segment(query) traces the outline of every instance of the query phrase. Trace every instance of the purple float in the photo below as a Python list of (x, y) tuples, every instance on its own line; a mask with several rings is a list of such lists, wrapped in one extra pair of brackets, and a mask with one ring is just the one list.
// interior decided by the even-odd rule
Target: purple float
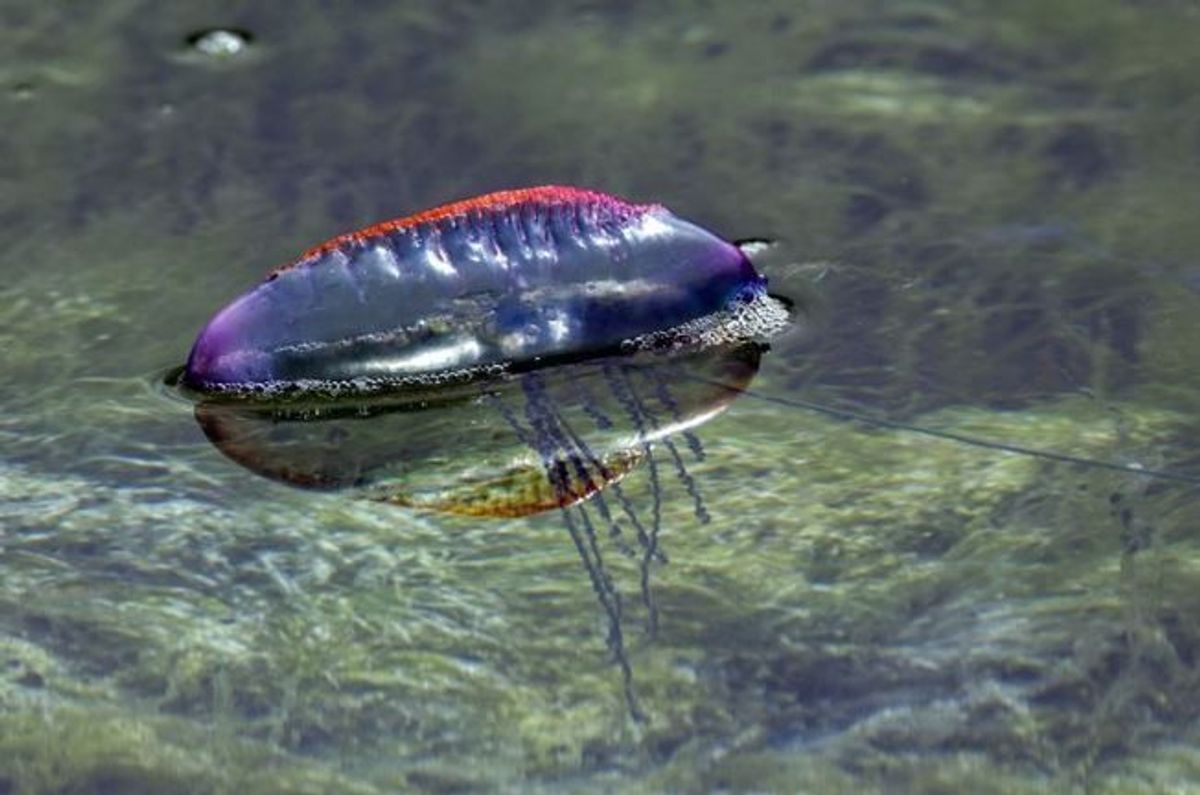
[(603, 193), (567, 187), (548, 186), (498, 192), (450, 204), (337, 237), (305, 252), (218, 312), (198, 335), (183, 373), (183, 384), (198, 392), (266, 396), (288, 392), (362, 394), (457, 382), (636, 350), (703, 346), (769, 337), (788, 324), (787, 305), (767, 295), (766, 282), (739, 247), (655, 204), (634, 204)]

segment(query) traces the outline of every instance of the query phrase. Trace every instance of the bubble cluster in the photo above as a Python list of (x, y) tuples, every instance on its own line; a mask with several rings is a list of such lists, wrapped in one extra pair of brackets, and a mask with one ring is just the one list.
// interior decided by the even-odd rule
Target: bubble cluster
[(672, 328), (637, 336), (625, 342), (622, 348), (627, 351), (696, 348), (706, 348), (752, 341), (764, 342), (782, 332), (792, 323), (793, 313), (785, 301), (758, 290), (735, 299), (726, 308)]

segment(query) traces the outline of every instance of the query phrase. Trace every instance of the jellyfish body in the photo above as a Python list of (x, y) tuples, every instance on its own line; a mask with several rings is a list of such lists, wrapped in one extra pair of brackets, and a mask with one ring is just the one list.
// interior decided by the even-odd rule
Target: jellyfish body
[(205, 392), (269, 392), (275, 389), (380, 391), (410, 384), (427, 385), (502, 370), (529, 370), (547, 363), (606, 354), (647, 339), (658, 345), (698, 331), (707, 319), (767, 301), (765, 280), (736, 246), (656, 205), (633, 204), (605, 194), (567, 187), (540, 187), (495, 193), (455, 203), (338, 237), (310, 250), (222, 309), (209, 321), (193, 345), (182, 379), (188, 387)]

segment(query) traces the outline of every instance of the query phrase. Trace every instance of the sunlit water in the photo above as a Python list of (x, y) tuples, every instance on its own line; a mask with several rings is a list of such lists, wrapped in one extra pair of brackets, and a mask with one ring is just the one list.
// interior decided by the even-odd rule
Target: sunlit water
[[(399, 791), (1188, 792), (1199, 778), (1200, 553), (1197, 535), (1200, 243), (1194, 203), (1200, 170), (1200, 18), (1191, 3), (1055, 2), (656, 4), (429, 3), (238, 7), (216, 3), (153, 6), (116, 1), (62, 10), (26, 1), (0, 8), (0, 229), (0, 792), (388, 792)], [(656, 476), (643, 462), (620, 482), (625, 501), (659, 531), (662, 558), (648, 559), (598, 524), (598, 551), (619, 603), (630, 686), (614, 660), (610, 621), (560, 512), (505, 519), (455, 515), (297, 488), (248, 472), (209, 443), (190, 406), (160, 385), (212, 311), (306, 247), (342, 231), (487, 190), (544, 183), (581, 184), (669, 207), (732, 238), (775, 237), (785, 245), (761, 270), (805, 312), (763, 357), (752, 390), (695, 432), (702, 456), (678, 438), (686, 478), (660, 444)], [(451, 484), (513, 440), (500, 412), (449, 430), (429, 458)], [(1108, 464), (1108, 469), (1004, 452), (812, 411), (805, 404)]]

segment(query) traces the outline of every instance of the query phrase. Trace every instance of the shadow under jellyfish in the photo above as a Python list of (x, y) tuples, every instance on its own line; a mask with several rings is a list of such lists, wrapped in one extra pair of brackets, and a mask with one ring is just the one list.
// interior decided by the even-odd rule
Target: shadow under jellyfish
[[(605, 569), (597, 528), (605, 529), (625, 554), (640, 556), (642, 597), (652, 633), (657, 619), (649, 587), (650, 566), (664, 558), (660, 546), (662, 478), (671, 470), (692, 499), (699, 522), (709, 518), (686, 461), (704, 454), (691, 429), (720, 412), (751, 382), (768, 339), (789, 325), (789, 305), (770, 295), (745, 250), (655, 205), (637, 205), (600, 193), (565, 187), (542, 187), (501, 192), (454, 203), (338, 237), (309, 250), (219, 311), (201, 331), (179, 376), (206, 434), (230, 459), (269, 477), (308, 488), (351, 490), (363, 497), (405, 506), (480, 516), (517, 516), (558, 508), (609, 620), (608, 645), (623, 673), (630, 713), (639, 716), (621, 634), (622, 599)], [(648, 472), (652, 502), (647, 516), (621, 489), (620, 479), (641, 464)]]

